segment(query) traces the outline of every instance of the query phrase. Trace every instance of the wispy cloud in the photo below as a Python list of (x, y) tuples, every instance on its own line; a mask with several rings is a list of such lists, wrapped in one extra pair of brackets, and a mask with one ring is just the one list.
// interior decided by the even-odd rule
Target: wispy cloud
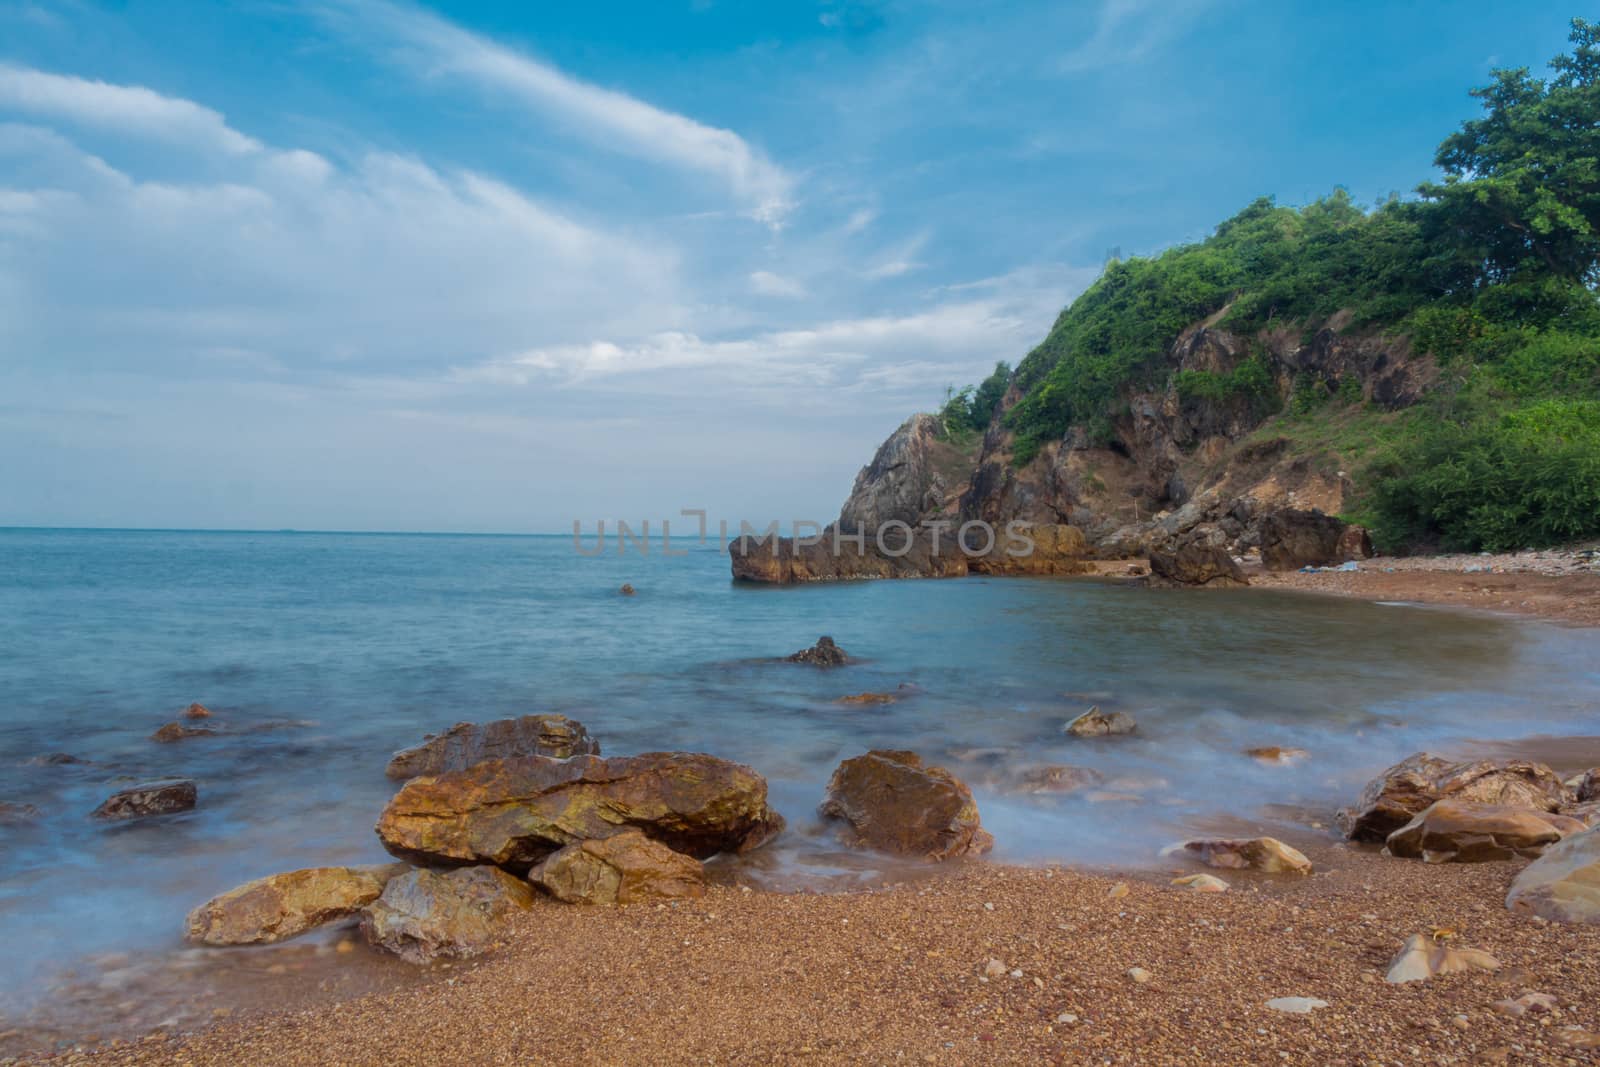
[(424, 74), (449, 76), (504, 93), (563, 124), (567, 129), (599, 146), (663, 164), (717, 177), (725, 184), (747, 214), (771, 226), (780, 226), (793, 207), (795, 179), (733, 131), (710, 126), (618, 91), (582, 81), (549, 64), (485, 38), (421, 9), (380, 0), (333, 0), (318, 7), (361, 44), (400, 45), (399, 55)]
[(1059, 68), (1066, 73), (1078, 73), (1125, 65), (1145, 59), (1177, 34), (1209, 5), (1209, 0), (1101, 0), (1094, 30), (1085, 40), (1061, 59)]
[(117, 85), (0, 63), (0, 107), (36, 117), (106, 131), (126, 133), (236, 156), (261, 151), (261, 143), (231, 128), (221, 113), (187, 100), (166, 96), (145, 87)]
[(808, 295), (805, 286), (793, 279), (764, 270), (758, 270), (751, 273), (749, 278), (752, 291), (760, 295), (797, 299)]

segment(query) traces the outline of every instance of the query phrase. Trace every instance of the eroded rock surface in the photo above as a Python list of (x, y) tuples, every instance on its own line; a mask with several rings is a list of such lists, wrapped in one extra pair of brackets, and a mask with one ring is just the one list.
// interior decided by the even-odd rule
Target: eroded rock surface
[(1552, 921), (1571, 923), (1600, 923), (1600, 830), (1590, 830), (1572, 836), (1548, 848), (1542, 856), (1519, 873), (1513, 882), (1507, 898), (1507, 906), (1515, 912), (1539, 916)]
[(480, 762), (460, 771), (411, 779), (389, 803), (375, 828), (385, 847), (395, 856), (418, 863), (448, 865), (490, 863), (521, 873), (551, 853), (577, 841), (605, 838), (632, 828), (696, 858), (758, 847), (781, 829), (783, 819), (767, 806), (767, 781), (751, 768), (709, 755), (689, 753), (649, 753), (633, 757), (605, 759), (579, 755), (563, 761), (538, 756)]
[(1150, 576), (1148, 581), (1155, 586), (1221, 588), (1246, 586), (1249, 582), (1239, 565), (1226, 549), (1199, 543), (1190, 543), (1169, 551), (1152, 551), (1149, 556)]
[(554, 853), (530, 871), (529, 879), (563, 902), (593, 904), (627, 904), (647, 901), (704, 896), (706, 883), (702, 863), (691, 857), (677, 852), (631, 829), (607, 838), (573, 843)]
[(1304, 854), (1283, 842), (1271, 837), (1262, 837), (1251, 839), (1225, 839), (1188, 841), (1179, 847), (1182, 851), (1197, 858), (1208, 866), (1224, 869), (1253, 869), (1268, 873), (1310, 874), (1312, 870), (1312, 863)]
[(978, 809), (969, 787), (944, 768), (925, 765), (920, 756), (908, 751), (876, 750), (842, 762), (830, 780), (820, 814), (846, 822), (852, 843), (886, 852), (938, 861), (987, 852), (994, 840), (981, 826)]
[(396, 753), (386, 768), (387, 777), (399, 779), (457, 771), (488, 759), (540, 756), (563, 759), (582, 754), (599, 755), (600, 747), (581, 723), (558, 714), (535, 714), (483, 723), (459, 722), (440, 735), (427, 737), (423, 743)]
[(1555, 812), (1569, 802), (1571, 796), (1559, 777), (1546, 765), (1521, 759), (1455, 762), (1427, 753), (1417, 753), (1381, 773), (1367, 785), (1356, 807), (1339, 812), (1339, 823), (1351, 840), (1382, 841), (1438, 800), (1447, 799)]
[(186, 779), (167, 779), (142, 783), (119, 790), (109, 797), (92, 813), (94, 817), (107, 820), (120, 820), (170, 814), (193, 809), (197, 803), (198, 791), (194, 781)]
[(442, 957), (464, 958), (478, 955), (498, 942), (510, 917), (533, 904), (533, 891), (527, 883), (494, 866), (476, 866), (446, 871), (414, 870), (389, 880), (381, 895), (362, 911), (362, 931), (370, 943), (413, 963), (426, 963)]
[(1430, 863), (1493, 861), (1535, 857), (1568, 834), (1584, 832), (1586, 824), (1562, 815), (1525, 808), (1447, 799), (1434, 803), (1387, 837), (1388, 852), (1401, 858), (1418, 858)]
[(321, 867), (278, 873), (248, 882), (216, 897), (194, 909), (187, 918), (187, 937), (192, 942), (216, 946), (272, 943), (290, 938), (332, 921), (351, 916), (380, 896), (389, 881), (409, 869), (403, 864), (348, 867)]

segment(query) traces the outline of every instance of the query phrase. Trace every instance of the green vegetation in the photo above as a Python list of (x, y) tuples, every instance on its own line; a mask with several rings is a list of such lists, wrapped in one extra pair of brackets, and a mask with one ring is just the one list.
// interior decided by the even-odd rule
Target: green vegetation
[(958, 440), (987, 429), (1009, 385), (1012, 370), (1007, 362), (999, 361), (989, 376), (976, 387), (969, 387), (959, 390), (947, 388), (945, 402), (941, 408), (939, 416), (947, 436)]
[[(1367, 440), (1361, 480), (1369, 494), (1364, 506), (1382, 545), (1504, 549), (1600, 535), (1600, 126), (1600, 25), (1573, 20), (1571, 54), (1556, 57), (1547, 80), (1524, 69), (1496, 71), (1492, 85), (1472, 92), (1485, 111), (1442, 142), (1434, 160), (1445, 176), (1418, 187), (1419, 198), (1359, 208), (1343, 190), (1299, 209), (1257, 199), (1202, 242), (1115, 263), (1058, 318), (1047, 338), (1020, 363), (1013, 379), (1024, 395), (1004, 416), (1015, 435), (1014, 461), (1023, 464), (1074, 426), (1096, 441), (1109, 441), (1128, 392), (1173, 384), (1184, 400), (1246, 401), (1287, 425), (1362, 405), (1359, 380), (1295, 379), (1284, 398), (1260, 351), (1227, 374), (1186, 370), (1172, 377), (1170, 353), (1181, 332), (1204, 319), (1246, 336), (1306, 336), (1325, 325), (1387, 334), (1436, 359), (1443, 379), (1421, 404), (1383, 423), (1386, 432)], [(970, 426), (986, 420), (978, 396), (1004, 393), (1005, 381), (958, 395)], [(1335, 421), (1355, 427), (1373, 421), (1353, 416)]]

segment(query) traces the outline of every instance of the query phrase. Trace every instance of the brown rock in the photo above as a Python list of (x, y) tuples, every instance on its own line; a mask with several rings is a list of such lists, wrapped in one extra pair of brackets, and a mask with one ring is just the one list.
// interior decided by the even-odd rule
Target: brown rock
[(1104, 783), (1104, 776), (1093, 768), (1069, 765), (1047, 765), (1028, 769), (1018, 779), (1016, 791), (1027, 793), (1053, 794), (1068, 793), (1098, 787)]
[(850, 657), (836, 644), (831, 636), (824, 635), (820, 637), (814, 646), (796, 652), (786, 657), (787, 662), (804, 663), (824, 667), (842, 666), (850, 662)]
[(727, 547), (734, 580), (774, 584), (885, 578), (956, 577), (968, 575), (968, 561), (949, 530), (936, 541), (931, 531), (915, 527), (908, 543), (903, 529), (891, 527), (882, 532), (887, 554), (877, 545), (875, 532), (866, 532), (864, 544), (858, 545), (852, 536), (831, 525), (816, 543), (797, 542), (793, 539), (769, 537), (758, 541), (754, 536), (732, 540)]
[(1253, 869), (1269, 873), (1309, 874), (1312, 870), (1311, 861), (1296, 849), (1274, 838), (1262, 837), (1253, 839), (1231, 840), (1200, 840), (1187, 842), (1180, 846), (1181, 850), (1197, 857), (1208, 866), (1224, 869)]
[(993, 838), (981, 827), (978, 810), (969, 788), (944, 768), (927, 766), (915, 752), (875, 750), (842, 762), (831, 778), (820, 812), (824, 817), (841, 819), (850, 825), (852, 843), (882, 851), (940, 861), (957, 856), (981, 854), (992, 848)]
[(1346, 526), (1339, 539), (1337, 555), (1338, 562), (1368, 560), (1372, 558), (1375, 552), (1369, 531), (1363, 527), (1352, 524)]
[(1150, 577), (1146, 580), (1154, 586), (1210, 587), (1243, 587), (1249, 582), (1230, 553), (1223, 548), (1195, 543), (1190, 543), (1170, 552), (1152, 551), (1149, 557)]
[(197, 802), (197, 786), (191, 779), (170, 779), (143, 783), (125, 788), (111, 795), (92, 813), (93, 817), (110, 820), (118, 820), (175, 813), (193, 809)]
[(218, 896), (194, 909), (187, 918), (187, 936), (190, 941), (213, 946), (272, 943), (290, 938), (332, 921), (350, 916), (378, 898), (388, 881), (409, 869), (403, 863), (371, 866), (310, 868), (271, 875), (247, 883)]
[(1125, 712), (1104, 713), (1098, 706), (1094, 706), (1065, 725), (1062, 730), (1067, 735), (1078, 738), (1087, 738), (1128, 735), (1137, 732), (1137, 724), (1133, 716)]
[(1472, 802), (1554, 811), (1563, 806), (1569, 795), (1560, 780), (1547, 766), (1526, 760), (1480, 761), (1456, 763), (1428, 753), (1417, 753), (1388, 769), (1368, 783), (1356, 808), (1339, 812), (1339, 822), (1351, 840), (1382, 841), (1436, 801), (1447, 798)]
[(165, 724), (150, 736), (150, 740), (161, 743), (170, 743), (189, 738), (203, 736), (214, 736), (218, 731), (208, 727), (189, 727), (175, 721)]
[(478, 724), (459, 722), (440, 735), (428, 737), (422, 744), (396, 753), (386, 768), (387, 777), (399, 779), (457, 771), (484, 760), (538, 755), (561, 759), (581, 754), (599, 755), (600, 747), (580, 723), (558, 714), (539, 714)]
[(1442, 799), (1429, 807), (1387, 837), (1388, 852), (1401, 858), (1420, 858), (1429, 863), (1493, 861), (1535, 857), (1568, 834), (1583, 832), (1585, 824), (1561, 815), (1529, 809)]
[(900, 697), (895, 693), (864, 692), (858, 694), (848, 695), (837, 698), (836, 703), (844, 705), (858, 706), (871, 705), (883, 705), (895, 703)]
[[(1273, 571), (1296, 570), (1306, 566), (1329, 566), (1344, 562), (1349, 558), (1370, 558), (1370, 540), (1366, 556), (1347, 556), (1345, 540), (1350, 527), (1342, 520), (1315, 510), (1282, 509), (1265, 515), (1260, 521), (1260, 533), (1262, 562), (1265, 569)], [(1359, 551), (1361, 544), (1360, 537), (1352, 536), (1351, 548)]]
[[(995, 543), (986, 554), (969, 556), (968, 561), (969, 572), (994, 575), (1064, 575), (1081, 574), (1088, 570), (1086, 560), (1090, 553), (1087, 540), (1082, 530), (1073, 525), (1015, 522), (995, 532)], [(975, 532), (969, 535), (969, 545), (976, 550), (982, 547), (986, 537)]]
[(1293, 764), (1301, 761), (1309, 757), (1309, 753), (1304, 749), (1292, 747), (1264, 746), (1245, 750), (1245, 754), (1258, 762), (1271, 765)]
[(783, 820), (767, 806), (767, 782), (751, 768), (709, 755), (685, 753), (649, 753), (633, 757), (605, 759), (582, 754), (563, 761), (538, 756), (480, 762), (460, 771), (411, 779), (389, 803), (375, 828), (384, 845), (393, 855), (420, 863), (449, 865), (492, 863), (520, 873), (556, 850), (577, 841), (607, 837), (631, 828), (700, 859), (722, 851), (747, 851), (767, 841), (782, 828)]
[(1542, 856), (1519, 873), (1513, 882), (1507, 898), (1507, 906), (1514, 912), (1539, 916), (1552, 921), (1571, 923), (1600, 923), (1600, 830), (1589, 830), (1571, 836), (1547, 849)]
[(389, 880), (380, 897), (362, 911), (362, 931), (370, 943), (391, 952), (412, 963), (426, 963), (441, 957), (473, 957), (493, 946), (501, 929), (512, 915), (531, 906), (534, 894), (528, 884), (493, 866), (476, 866), (448, 871), (414, 870)]
[(25, 824), (38, 818), (42, 812), (33, 804), (18, 802), (0, 802), (0, 826)]
[(674, 851), (632, 829), (603, 839), (573, 843), (552, 854), (529, 872), (529, 879), (563, 902), (594, 904), (627, 904), (645, 901), (697, 897), (705, 894), (704, 868), (698, 860)]
[(1436, 942), (1426, 934), (1414, 934), (1407, 940), (1399, 954), (1392, 960), (1384, 979), (1392, 985), (1424, 980), (1437, 975), (1475, 971), (1493, 971), (1499, 969), (1499, 963), (1494, 957), (1480, 950), (1450, 947)]
[(206, 719), (212, 717), (212, 712), (203, 705), (196, 702), (189, 705), (183, 713), (183, 717), (191, 720), (202, 719)]
[(633, 596), (637, 593), (635, 589), (630, 583), (624, 583), (619, 590), (619, 594), (623, 596)]
[(1583, 775), (1576, 789), (1576, 800), (1581, 803), (1596, 801), (1600, 801), (1600, 768), (1592, 768)]

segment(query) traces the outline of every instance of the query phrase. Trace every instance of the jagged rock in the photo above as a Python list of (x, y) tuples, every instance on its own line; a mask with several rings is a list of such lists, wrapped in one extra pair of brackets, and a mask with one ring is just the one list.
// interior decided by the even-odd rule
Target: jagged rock
[(767, 806), (767, 782), (751, 768), (709, 755), (686, 753), (649, 753), (633, 757), (604, 759), (584, 754), (561, 761), (538, 756), (480, 762), (462, 770), (411, 779), (388, 804), (375, 829), (384, 845), (395, 856), (418, 863), (448, 865), (491, 863), (521, 873), (552, 852), (576, 841), (603, 838), (632, 828), (696, 858), (756, 848), (781, 830), (784, 820)]
[(473, 957), (493, 946), (511, 916), (533, 904), (533, 891), (526, 883), (495, 867), (476, 866), (446, 871), (414, 870), (389, 880), (381, 895), (362, 911), (362, 931), (370, 943), (418, 965), (442, 957)]
[(1304, 749), (1292, 747), (1264, 746), (1245, 750), (1245, 754), (1260, 763), (1271, 765), (1283, 765), (1297, 763), (1309, 757), (1309, 753)]
[(1226, 892), (1229, 888), (1228, 883), (1213, 875), (1202, 873), (1173, 878), (1171, 884), (1198, 892), (1209, 893), (1215, 893)]
[(1315, 510), (1282, 509), (1263, 516), (1259, 526), (1260, 548), (1263, 566), (1272, 571), (1296, 570), (1306, 566), (1328, 566), (1344, 562), (1343, 541), (1348, 525), (1342, 520)]
[(678, 853), (636, 831), (626, 831), (607, 838), (577, 842), (555, 852), (530, 871), (528, 879), (565, 903), (624, 904), (654, 900), (699, 897), (705, 894), (705, 876), (702, 864), (692, 857)]
[(0, 826), (12, 826), (25, 824), (36, 820), (41, 814), (40, 809), (33, 804), (18, 802), (0, 802)]
[(190, 727), (175, 721), (165, 724), (152, 734), (150, 740), (161, 743), (170, 743), (189, 738), (204, 736), (213, 736), (218, 732), (208, 727)]
[(1420, 858), (1429, 863), (1493, 861), (1535, 857), (1568, 834), (1584, 832), (1584, 823), (1561, 815), (1521, 808), (1441, 799), (1389, 835), (1386, 842), (1390, 854), (1404, 858)]
[(212, 712), (203, 705), (197, 702), (189, 705), (183, 713), (183, 717), (190, 720), (205, 719), (212, 717)]
[(1399, 954), (1392, 960), (1385, 979), (1390, 985), (1425, 980), (1437, 975), (1481, 970), (1496, 971), (1500, 965), (1493, 956), (1480, 950), (1457, 948), (1437, 943), (1426, 934), (1414, 934), (1407, 940)]
[(1199, 840), (1186, 842), (1178, 847), (1184, 852), (1197, 857), (1208, 866), (1224, 869), (1253, 869), (1269, 873), (1309, 874), (1312, 870), (1312, 862), (1296, 849), (1274, 838), (1262, 837), (1253, 839), (1233, 840)]
[(1520, 872), (1513, 882), (1507, 898), (1507, 906), (1514, 912), (1539, 916), (1552, 921), (1571, 923), (1600, 923), (1600, 831), (1589, 830), (1571, 836), (1547, 849), (1542, 856)]
[(1486, 760), (1458, 763), (1427, 753), (1417, 753), (1381, 773), (1367, 785), (1356, 807), (1339, 812), (1339, 822), (1350, 840), (1382, 841), (1438, 800), (1447, 799), (1556, 812), (1570, 797), (1560, 778), (1545, 765), (1526, 760)]
[(936, 541), (932, 531), (914, 528), (908, 544), (904, 530), (894, 526), (883, 531), (883, 540), (889, 551), (882, 551), (873, 532), (865, 534), (864, 545), (839, 534), (838, 527), (829, 527), (815, 543), (770, 537), (758, 541), (754, 536), (730, 541), (728, 548), (733, 579), (768, 584), (889, 578), (958, 577), (968, 574), (968, 561), (949, 531)]
[(877, 850), (938, 861), (986, 852), (993, 846), (992, 836), (981, 827), (978, 809), (969, 788), (944, 768), (925, 765), (916, 752), (875, 750), (842, 762), (832, 776), (819, 812), (823, 817), (841, 819), (850, 826), (852, 843)]
[(106, 799), (92, 814), (96, 819), (119, 820), (175, 813), (193, 809), (197, 802), (197, 788), (194, 781), (186, 779), (169, 779), (142, 783), (119, 790)]
[(1581, 803), (1600, 801), (1600, 768), (1594, 768), (1587, 771), (1582, 777), (1576, 788), (1576, 800)]
[(430, 735), (422, 744), (396, 753), (386, 768), (387, 777), (400, 779), (459, 770), (487, 759), (511, 758), (534, 755), (563, 759), (582, 754), (599, 755), (600, 747), (581, 723), (558, 714), (540, 714), (479, 724), (459, 722), (439, 736)]
[(270, 943), (288, 939), (329, 922), (349, 917), (378, 898), (389, 881), (408, 870), (404, 863), (372, 866), (311, 868), (270, 875), (239, 886), (195, 908), (187, 918), (187, 937), (192, 942), (216, 946)]
[(1108, 714), (1104, 712), (1097, 706), (1093, 706), (1081, 715), (1067, 723), (1063, 728), (1063, 733), (1076, 738), (1088, 738), (1129, 735), (1138, 731), (1137, 723), (1131, 714), (1119, 711)]
[(885, 522), (902, 522), (915, 527), (924, 516), (946, 511), (952, 491), (959, 491), (972, 470), (973, 460), (943, 437), (939, 420), (925, 413), (912, 416), (884, 441), (869, 464), (858, 473), (851, 493), (841, 510), (839, 525), (846, 532), (866, 531), (870, 537)]
[(1146, 581), (1155, 586), (1205, 587), (1212, 588), (1247, 586), (1248, 581), (1239, 565), (1225, 549), (1189, 543), (1170, 552), (1152, 551), (1149, 556), (1150, 577)]
[(824, 635), (820, 637), (814, 646), (796, 652), (785, 658), (789, 662), (803, 663), (825, 667), (843, 666), (850, 661), (850, 657), (836, 644), (831, 636)]
[(1104, 783), (1104, 775), (1092, 768), (1068, 765), (1048, 765), (1028, 769), (1018, 779), (1015, 791), (1026, 793), (1054, 794), (1075, 792), (1100, 786)]

